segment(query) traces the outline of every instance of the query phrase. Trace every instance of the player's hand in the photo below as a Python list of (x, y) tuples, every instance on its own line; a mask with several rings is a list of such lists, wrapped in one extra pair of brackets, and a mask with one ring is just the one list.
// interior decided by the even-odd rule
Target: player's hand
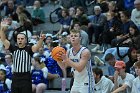
[(68, 58), (67, 54), (62, 54), (61, 57), (63, 61), (62, 62), (68, 63), (69, 62), (69, 58)]

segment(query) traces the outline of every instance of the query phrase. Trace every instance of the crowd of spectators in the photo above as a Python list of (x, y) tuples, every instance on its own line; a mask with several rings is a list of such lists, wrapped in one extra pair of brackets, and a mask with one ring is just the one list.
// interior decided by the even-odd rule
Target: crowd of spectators
[[(95, 84), (94, 93), (118, 93), (122, 91), (121, 93), (140, 93), (140, 40), (140, 0), (53, 0), (47, 1), (45, 2), (58, 2), (64, 8), (58, 12), (59, 18), (60, 29), (56, 34), (48, 33), (47, 32), (46, 37), (42, 46), (33, 56), (31, 73), (32, 75), (32, 91), (36, 93), (43, 93), (47, 88), (48, 80), (57, 78), (62, 77), (72, 77), (71, 67), (67, 69), (67, 73), (60, 68), (55, 60), (51, 56), (51, 52), (53, 48), (57, 46), (61, 46), (68, 50), (71, 46), (69, 39), (69, 34), (71, 29), (79, 30), (81, 34), (81, 45), (86, 46), (95, 44), (97, 46), (93, 48), (92, 47), (91, 52), (102, 53), (105, 55), (100, 59), (95, 54), (93, 62), (95, 66), (109, 64), (108, 69), (108, 75), (103, 75), (102, 69), (98, 68), (93, 68), (93, 72), (95, 80)], [(39, 26), (39, 24), (45, 24), (45, 13), (43, 9), (42, 4), (43, 0), (0, 0), (0, 12), (1, 27), (5, 22), (7, 27), (5, 33), (7, 38), (12, 44), (16, 45), (16, 37), (18, 33), (23, 33), (27, 35), (27, 44), (31, 45), (37, 44), (40, 36), (33, 31), (35, 27)], [(6, 91), (10, 92), (11, 86), (11, 81), (13, 70), (12, 57), (12, 53), (8, 50), (4, 49), (3, 44), (0, 39), (0, 84), (4, 82), (4, 90), (0, 89), (0, 91)], [(26, 10), (26, 6), (33, 6), (33, 12), (31, 13)], [(88, 14), (88, 7), (93, 6), (92, 13)]]

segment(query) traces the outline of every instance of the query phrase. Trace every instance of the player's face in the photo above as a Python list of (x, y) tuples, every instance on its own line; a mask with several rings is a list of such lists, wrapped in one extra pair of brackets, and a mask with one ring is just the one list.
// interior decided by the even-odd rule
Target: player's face
[(18, 34), (17, 37), (17, 43), (20, 48), (21, 48), (25, 47), (26, 43), (26, 39), (24, 34)]
[(80, 34), (78, 33), (71, 33), (70, 36), (70, 40), (73, 45), (75, 43), (76, 44), (80, 43)]
[(140, 75), (140, 68), (136, 67), (135, 70), (136, 73), (139, 77)]

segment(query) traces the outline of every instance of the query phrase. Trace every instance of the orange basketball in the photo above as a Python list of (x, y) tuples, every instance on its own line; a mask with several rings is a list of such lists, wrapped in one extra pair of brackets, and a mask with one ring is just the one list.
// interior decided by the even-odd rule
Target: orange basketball
[(62, 62), (62, 59), (63, 58), (59, 57), (59, 55), (66, 54), (66, 50), (62, 47), (59, 46), (55, 47), (52, 49), (51, 55), (54, 60), (58, 62)]

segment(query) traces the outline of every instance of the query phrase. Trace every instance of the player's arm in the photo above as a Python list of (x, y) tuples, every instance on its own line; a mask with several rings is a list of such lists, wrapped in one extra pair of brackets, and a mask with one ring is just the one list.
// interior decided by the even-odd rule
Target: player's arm
[(7, 29), (6, 25), (5, 27), (4, 25), (2, 28), (1, 26), (0, 33), (0, 37), (2, 38), (0, 38), (3, 43), (5, 47), (5, 49), (8, 49), (10, 46), (10, 42), (6, 39), (5, 32)]
[(72, 60), (68, 59), (67, 58), (67, 62), (66, 62), (68, 66), (72, 67), (78, 71), (79, 72), (81, 72), (85, 67), (87, 63), (91, 56), (90, 51), (87, 49), (83, 50), (83, 51), (81, 55), (81, 58), (79, 62), (73, 62)]
[(43, 44), (43, 40), (45, 39), (45, 35), (43, 34), (39, 35), (41, 36), (38, 42), (36, 42), (38, 43), (32, 46), (32, 51), (35, 52), (39, 50), (39, 48), (41, 48)]

